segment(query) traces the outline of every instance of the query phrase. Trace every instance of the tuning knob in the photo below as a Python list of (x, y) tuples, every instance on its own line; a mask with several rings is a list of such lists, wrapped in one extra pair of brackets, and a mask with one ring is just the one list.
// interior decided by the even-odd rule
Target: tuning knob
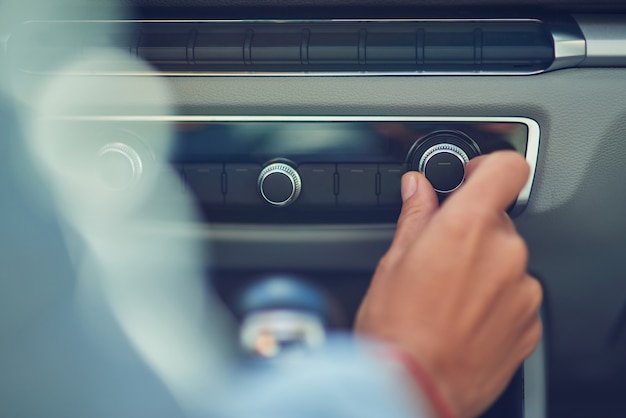
[(300, 176), (295, 168), (285, 163), (272, 163), (264, 168), (259, 175), (258, 182), (258, 189), (263, 199), (271, 205), (280, 207), (289, 205), (296, 201), (300, 194), (302, 185)]
[(459, 147), (455, 145), (446, 143), (442, 143), (431, 147), (423, 154), (418, 164), (418, 171), (423, 172), (426, 177), (431, 183), (434, 189), (440, 193), (450, 193), (458, 188), (463, 182), (465, 178), (465, 166), (469, 161), (468, 155)]
[(430, 182), (441, 198), (459, 188), (465, 179), (465, 165), (473, 158), (480, 155), (480, 150), (473, 140), (460, 132), (445, 131), (434, 133), (418, 141), (411, 150), (408, 157), (411, 170), (421, 171)]
[(143, 162), (138, 152), (131, 146), (121, 142), (116, 142), (107, 144), (100, 149), (98, 153), (98, 169), (99, 175), (105, 186), (114, 190), (121, 190), (126, 188), (137, 182), (143, 174)]

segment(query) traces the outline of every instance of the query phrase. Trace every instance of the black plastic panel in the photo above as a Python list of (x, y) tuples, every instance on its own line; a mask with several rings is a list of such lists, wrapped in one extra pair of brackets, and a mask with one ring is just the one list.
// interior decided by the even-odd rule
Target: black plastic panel
[[(554, 60), (553, 40), (545, 22), (530, 19), (486, 20), (460, 20), (423, 20), (256, 22), (193, 21), (183, 22), (32, 22), (23, 25), (10, 41), (10, 49), (19, 69), (27, 72), (42, 73), (58, 71), (54, 64), (74, 57), (115, 47), (132, 57), (137, 56), (166, 72), (259, 73), (329, 73), (380, 72), (384, 73), (439, 72), (473, 73), (479, 72), (530, 73), (547, 70)], [(133, 65), (121, 62), (113, 63), (106, 59), (100, 73), (133, 73)]]

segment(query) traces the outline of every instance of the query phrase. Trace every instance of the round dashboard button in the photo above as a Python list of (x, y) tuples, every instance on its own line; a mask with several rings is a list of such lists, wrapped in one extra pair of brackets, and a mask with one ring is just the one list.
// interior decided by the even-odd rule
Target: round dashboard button
[(423, 172), (426, 177), (431, 183), (434, 189), (440, 193), (450, 193), (457, 189), (463, 182), (465, 178), (465, 164), (469, 161), (469, 157), (461, 148), (451, 144), (443, 143), (429, 148), (423, 155), (419, 163), (419, 171)]
[(289, 165), (284, 163), (273, 163), (264, 168), (259, 175), (258, 184), (259, 191), (264, 200), (270, 204), (276, 206), (286, 206), (292, 204), (299, 196), (301, 188), (301, 180), (297, 171)]
[(415, 142), (409, 151), (407, 158), (409, 170), (422, 172), (429, 180), (436, 191), (441, 201), (449, 194), (458, 189), (465, 180), (465, 165), (473, 158), (481, 155), (481, 150), (473, 139), (459, 131), (435, 131)]
[(108, 188), (114, 190), (121, 190), (126, 188), (137, 182), (142, 175), (143, 169), (143, 162), (141, 157), (137, 151), (129, 145), (121, 142), (115, 142), (103, 146), (98, 153), (97, 168), (102, 183)]

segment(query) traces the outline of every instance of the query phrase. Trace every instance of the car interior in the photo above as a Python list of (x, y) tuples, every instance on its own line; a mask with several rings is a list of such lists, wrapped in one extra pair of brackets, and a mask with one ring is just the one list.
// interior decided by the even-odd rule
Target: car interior
[[(434, 186), (441, 203), (463, 183), (468, 160), (499, 150), (512, 150), (524, 156), (532, 171), (527, 184), (507, 211), (530, 249), (529, 270), (543, 285), (543, 340), (484, 418), (626, 418), (626, 83), (626, 0), (557, 0), (106, 0), (9, 1), (0, 7), (0, 98), (2, 238), (1, 367), (0, 416), (98, 416), (98, 391), (105, 391), (113, 415), (180, 416), (166, 394), (150, 405), (124, 410), (125, 388), (132, 380), (142, 396), (168, 392), (130, 346), (152, 359), (132, 321), (115, 326), (143, 303), (177, 318), (177, 311), (198, 295), (220, 305), (238, 339), (232, 341), (215, 329), (212, 336), (257, 355), (271, 357), (295, 343), (314, 347), (335, 331), (349, 331), (378, 262), (390, 245), (401, 206), (400, 179), (407, 171), (422, 171)], [(101, 308), (103, 313), (78, 320), (66, 309)], [(128, 355), (122, 365), (100, 348), (107, 344)], [(93, 263), (81, 263), (86, 243), (93, 248)], [(175, 339), (183, 342), (193, 333), (181, 324)], [(94, 276), (114, 277), (106, 286), (83, 278)], [(185, 275), (199, 276), (197, 288), (183, 283)], [(110, 313), (98, 285), (114, 300)], [(68, 301), (77, 293), (85, 297), (76, 307)], [(89, 339), (73, 331), (91, 328)], [(119, 261), (131, 257), (136, 271)], [(148, 334), (144, 341), (167, 342)]]

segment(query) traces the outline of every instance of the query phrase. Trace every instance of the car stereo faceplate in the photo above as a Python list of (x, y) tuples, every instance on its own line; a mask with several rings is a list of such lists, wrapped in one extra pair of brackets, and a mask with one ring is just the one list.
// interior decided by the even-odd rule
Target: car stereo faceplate
[[(272, 116), (99, 116), (66, 118), (57, 122), (72, 133), (65, 137), (79, 138), (92, 144), (95, 159), (102, 158), (102, 149), (115, 150), (107, 156), (116, 160), (107, 164), (108, 170), (118, 170), (114, 175), (116, 185), (125, 184), (119, 173), (126, 171), (133, 174), (132, 182), (137, 181), (137, 167), (149, 168), (150, 164), (141, 164), (157, 156), (175, 168), (188, 192), (192, 194), (207, 219), (215, 222), (296, 223), (382, 223), (395, 221), (401, 205), (400, 177), (409, 170), (422, 170), (436, 187), (441, 199), (460, 186), (464, 178), (464, 164), (474, 157), (500, 150), (515, 150), (525, 157), (532, 170), (528, 182), (509, 211), (513, 216), (519, 214), (527, 204), (530, 196), (539, 145), (539, 125), (532, 119), (516, 117), (488, 117)], [(172, 141), (166, 148), (152, 140), (153, 132), (171, 131)], [(134, 170), (124, 170), (127, 162)]]

